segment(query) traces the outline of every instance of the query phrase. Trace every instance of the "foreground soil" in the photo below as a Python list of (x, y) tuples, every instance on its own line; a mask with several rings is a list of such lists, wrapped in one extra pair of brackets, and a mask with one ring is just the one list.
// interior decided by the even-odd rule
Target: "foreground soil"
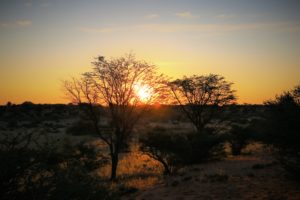
[(279, 164), (275, 162), (273, 158), (269, 155), (263, 154), (257, 155), (249, 155), (230, 157), (225, 160), (198, 165), (193, 166), (182, 169), (174, 176), (166, 178), (159, 183), (153, 186), (129, 195), (124, 195), (122, 199), (129, 200), (133, 199), (140, 200), (197, 200), (229, 200), (227, 199), (236, 200), (251, 200), (255, 199), (260, 200), (300, 200), (300, 183), (295, 180), (284, 171)]

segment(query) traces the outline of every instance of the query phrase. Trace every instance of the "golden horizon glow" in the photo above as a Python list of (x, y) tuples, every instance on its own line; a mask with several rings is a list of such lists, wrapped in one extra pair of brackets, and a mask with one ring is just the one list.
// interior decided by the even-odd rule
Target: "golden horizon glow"
[[(299, 10), (300, 2), (289, 0), (283, 1), (279, 0), (267, 1), (255, 0), (242, 2), (237, 4), (234, 0), (217, 0), (213, 1), (197, 0), (168, 0), (164, 1), (158, 0), (144, 1), (136, 0), (120, 1), (122, 0), (110, 1), (99, 0), (90, 2), (66, 0), (62, 1), (5, 1), (0, 5), (0, 105), (5, 105), (8, 101), (18, 104), (28, 100), (34, 103), (69, 103), (62, 90), (61, 80), (90, 71), (92, 67), (91, 63), (95, 57), (101, 55), (107, 58), (122, 56), (129, 52), (135, 53), (137, 58), (156, 65), (160, 72), (174, 79), (180, 78), (184, 76), (216, 74), (224, 76), (226, 80), (234, 83), (233, 87), (237, 91), (238, 103), (260, 104), (293, 87), (300, 83), (300, 14)], [(146, 98), (147, 94), (140, 94), (141, 98)]]

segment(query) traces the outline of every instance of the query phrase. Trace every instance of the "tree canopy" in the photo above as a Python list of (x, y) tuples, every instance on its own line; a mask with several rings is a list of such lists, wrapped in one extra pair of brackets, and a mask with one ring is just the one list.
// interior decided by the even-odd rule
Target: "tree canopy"
[(235, 102), (236, 99), (235, 92), (232, 88), (233, 83), (227, 82), (223, 76), (212, 74), (205, 76), (198, 76), (194, 75), (189, 77), (183, 77), (182, 79), (178, 79), (169, 83), (172, 93), (176, 101), (182, 108), (184, 112), (191, 122), (194, 124), (198, 131), (201, 131), (204, 127), (213, 117), (215, 113), (215, 108), (221, 106), (227, 105)]

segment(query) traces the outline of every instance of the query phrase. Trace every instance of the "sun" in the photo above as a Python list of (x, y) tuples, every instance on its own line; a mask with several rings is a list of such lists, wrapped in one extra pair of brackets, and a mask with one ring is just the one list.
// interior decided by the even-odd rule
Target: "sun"
[(143, 102), (146, 102), (150, 100), (152, 95), (153, 95), (153, 88), (148, 85), (139, 83), (136, 83), (134, 86), (135, 93), (138, 99)]

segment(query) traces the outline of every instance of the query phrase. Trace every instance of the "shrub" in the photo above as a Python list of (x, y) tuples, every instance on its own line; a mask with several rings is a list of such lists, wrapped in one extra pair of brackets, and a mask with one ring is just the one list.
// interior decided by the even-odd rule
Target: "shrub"
[(152, 158), (158, 161), (163, 165), (164, 169), (164, 174), (169, 175), (173, 173), (179, 167), (181, 162), (179, 155), (178, 157), (179, 152), (183, 150), (184, 146), (182, 142), (186, 141), (183, 136), (182, 136), (169, 132), (165, 129), (160, 127), (155, 127), (152, 131), (148, 132), (145, 136), (140, 138), (140, 150), (144, 153), (148, 155)]
[(28, 146), (21, 145), (24, 141), (24, 136), (23, 139), (18, 141), (18, 145), (7, 147), (2, 145), (0, 149), (0, 199), (6, 200), (7, 199), (75, 199), (112, 199), (111, 194), (104, 184), (103, 180), (98, 177), (92, 177), (93, 171), (101, 166), (105, 161), (94, 148), (83, 144), (65, 149), (61, 153), (56, 146), (43, 148), (29, 149)]
[(220, 135), (213, 133), (211, 129), (207, 129), (202, 134), (196, 133), (180, 133), (182, 134), (171, 132), (161, 127), (157, 127), (151, 131), (144, 136), (140, 139), (141, 145), (141, 151), (158, 161), (164, 166), (164, 174), (171, 174), (177, 170), (180, 166), (192, 164), (200, 163), (206, 160), (214, 159), (224, 155), (223, 139)]
[(213, 183), (216, 182), (227, 182), (229, 178), (229, 176), (222, 171), (219, 172), (211, 174), (207, 174), (205, 175), (206, 179)]
[(66, 129), (66, 133), (72, 135), (76, 136), (87, 135), (96, 135), (96, 130), (94, 129), (94, 125), (91, 121), (85, 120), (79, 120), (71, 125), (71, 126)]
[(186, 135), (187, 137), (186, 146), (185, 151), (181, 151), (181, 156), (185, 164), (195, 164), (200, 163), (204, 161), (218, 159), (222, 158), (225, 154), (224, 149), (224, 145), (223, 145), (225, 137), (224, 136), (217, 133), (214, 129), (210, 128), (205, 128), (201, 133), (197, 133), (191, 132)]
[(230, 129), (227, 135), (227, 141), (229, 142), (231, 149), (232, 154), (235, 155), (240, 155), (243, 148), (245, 148), (249, 143), (252, 138), (252, 131), (253, 131), (249, 126), (249, 125), (236, 124), (232, 124)]
[(269, 117), (268, 116), (270, 129), (268, 133), (265, 137), (265, 142), (269, 143), (275, 147), (278, 159), (283, 166), (290, 172), (296, 176), (300, 178), (300, 136), (299, 132), (300, 128), (300, 103), (299, 99), (300, 95), (300, 86), (298, 86), (292, 91), (286, 92), (277, 97), (273, 100), (266, 103), (268, 109)]

